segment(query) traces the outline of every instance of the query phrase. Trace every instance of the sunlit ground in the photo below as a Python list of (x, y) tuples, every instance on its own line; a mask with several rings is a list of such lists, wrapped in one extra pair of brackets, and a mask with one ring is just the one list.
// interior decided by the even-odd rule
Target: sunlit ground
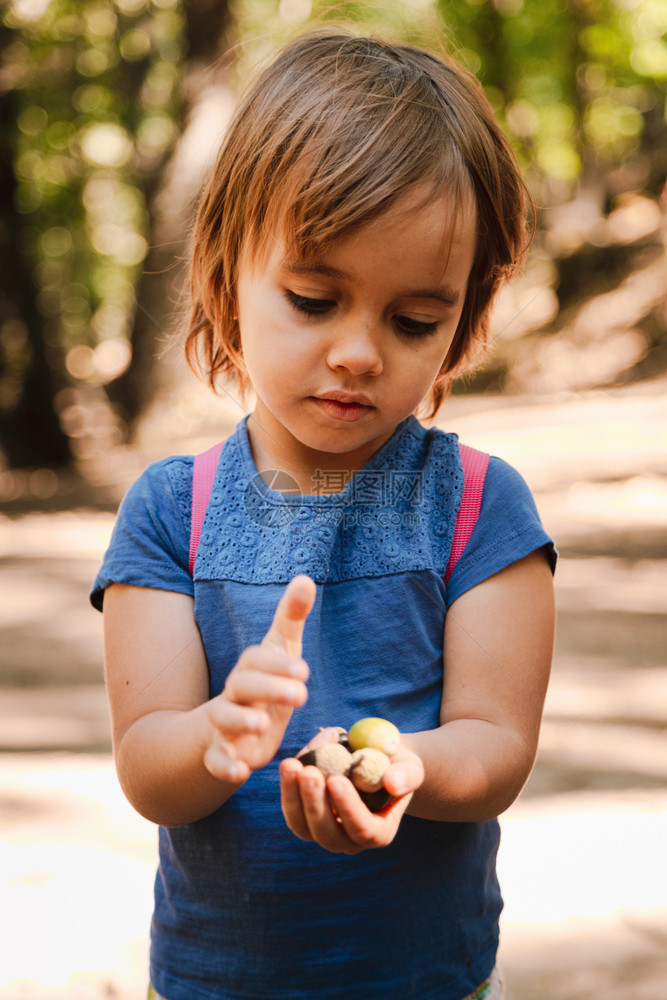
[(154, 829), (130, 810), (118, 788), (109, 756), (47, 755), (39, 758), (19, 756), (3, 766), (3, 804), (6, 815), (4, 846), (0, 857), (2, 961), (2, 997), (42, 996), (80, 998), (111, 996), (140, 997), (145, 991), (147, 932), (150, 920), (152, 883), (155, 864)]
[[(450, 425), (470, 443), (496, 452), (518, 466), (533, 486), (543, 518), (565, 551), (557, 577), (560, 631), (537, 768), (525, 793), (504, 818), (499, 868), (505, 897), (502, 955), (513, 1000), (664, 1000), (667, 978), (667, 866), (663, 863), (667, 832), (667, 657), (664, 652), (667, 593), (664, 540), (667, 523), (667, 412), (662, 391), (600, 394), (552, 405), (491, 406), (463, 400), (450, 408)], [(85, 604), (85, 593), (109, 534), (112, 516), (87, 511), (0, 520), (0, 617), (3, 687), (0, 715), (0, 758), (0, 996), (5, 1000), (94, 1000), (105, 997), (136, 1000), (145, 996), (148, 932), (155, 861), (154, 828), (131, 812), (116, 784), (108, 749), (108, 725), (100, 672), (101, 650), (100, 620)]]
[[(145, 995), (147, 941), (155, 860), (153, 827), (132, 814), (117, 788), (110, 761), (105, 757), (48, 755), (38, 760), (19, 755), (3, 768), (3, 797), (7, 820), (0, 864), (3, 997), (121, 997), (131, 1000)], [(538, 969), (554, 972), (572, 948), (582, 947), (588, 939), (621, 939), (629, 934), (635, 949), (643, 937), (667, 933), (667, 884), (663, 859), (667, 833), (667, 792), (577, 794), (518, 804), (504, 818), (500, 872), (506, 899), (503, 942), (509, 967), (535, 961), (531, 948), (539, 950), (548, 942), (558, 947), (558, 955), (543, 950)]]

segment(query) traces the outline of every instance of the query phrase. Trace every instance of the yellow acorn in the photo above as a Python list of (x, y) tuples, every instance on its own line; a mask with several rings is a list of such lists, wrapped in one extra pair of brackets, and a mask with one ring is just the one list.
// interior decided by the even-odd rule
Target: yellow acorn
[(348, 733), (348, 743), (352, 751), (359, 750), (368, 747), (381, 751), (390, 757), (398, 750), (400, 743), (400, 732), (394, 724), (382, 718), (369, 717), (360, 720), (351, 727)]

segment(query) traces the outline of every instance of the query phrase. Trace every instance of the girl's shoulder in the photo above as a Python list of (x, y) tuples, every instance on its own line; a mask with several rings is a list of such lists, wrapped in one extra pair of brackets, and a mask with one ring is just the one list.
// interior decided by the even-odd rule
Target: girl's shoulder
[(193, 455), (176, 455), (152, 463), (145, 468), (126, 493), (120, 505), (109, 546), (91, 592), (91, 602), (101, 611), (104, 591), (109, 584), (115, 582), (175, 591), (191, 594), (192, 588), (188, 562)]
[(537, 516), (537, 508), (531, 489), (523, 475), (512, 465), (505, 460), (495, 455), (490, 455), (484, 486), (484, 493), (482, 510), (490, 516), (501, 516), (504, 511), (508, 512), (523, 509), (532, 516)]
[(192, 495), (192, 479), (194, 455), (181, 454), (171, 456), (152, 462), (147, 466), (130, 487), (122, 501), (120, 511), (129, 508), (133, 516), (139, 516), (144, 509), (158, 515), (169, 516), (178, 509), (185, 522), (189, 522), (189, 513)]
[(192, 495), (192, 474), (194, 455), (174, 455), (152, 462), (146, 466), (124, 495), (118, 510), (116, 525), (117, 531), (124, 527), (137, 533), (158, 531), (166, 537), (177, 539), (189, 532)]
[(463, 593), (508, 566), (538, 549), (543, 549), (553, 573), (557, 560), (557, 551), (553, 540), (542, 524), (535, 500), (530, 488), (521, 473), (506, 461), (496, 456), (490, 456), (483, 486), (479, 514), (466, 547), (452, 574), (448, 589), (448, 604)]
[(165, 457), (152, 462), (147, 465), (135, 481), (131, 489), (139, 484), (150, 487), (154, 484), (167, 485), (177, 490), (190, 487), (195, 454), (178, 454)]

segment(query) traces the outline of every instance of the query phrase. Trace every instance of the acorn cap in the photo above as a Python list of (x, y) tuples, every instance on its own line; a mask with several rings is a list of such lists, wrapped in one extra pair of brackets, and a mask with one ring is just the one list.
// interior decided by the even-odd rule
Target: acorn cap
[(305, 766), (314, 765), (327, 777), (337, 775), (348, 775), (352, 758), (350, 753), (342, 744), (330, 742), (299, 755), (297, 759)]
[(351, 756), (351, 771), (350, 776), (353, 783), (358, 790), (370, 793), (376, 792), (383, 788), (382, 778), (390, 764), (390, 759), (383, 751), (367, 747), (356, 751)]

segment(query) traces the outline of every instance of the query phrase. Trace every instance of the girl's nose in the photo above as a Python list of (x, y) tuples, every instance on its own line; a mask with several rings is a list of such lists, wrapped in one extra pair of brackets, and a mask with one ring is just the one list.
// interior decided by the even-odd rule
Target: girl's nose
[(379, 375), (383, 368), (379, 331), (372, 329), (370, 324), (365, 324), (357, 321), (345, 329), (338, 328), (328, 353), (328, 365), (333, 369), (344, 369), (355, 375)]

